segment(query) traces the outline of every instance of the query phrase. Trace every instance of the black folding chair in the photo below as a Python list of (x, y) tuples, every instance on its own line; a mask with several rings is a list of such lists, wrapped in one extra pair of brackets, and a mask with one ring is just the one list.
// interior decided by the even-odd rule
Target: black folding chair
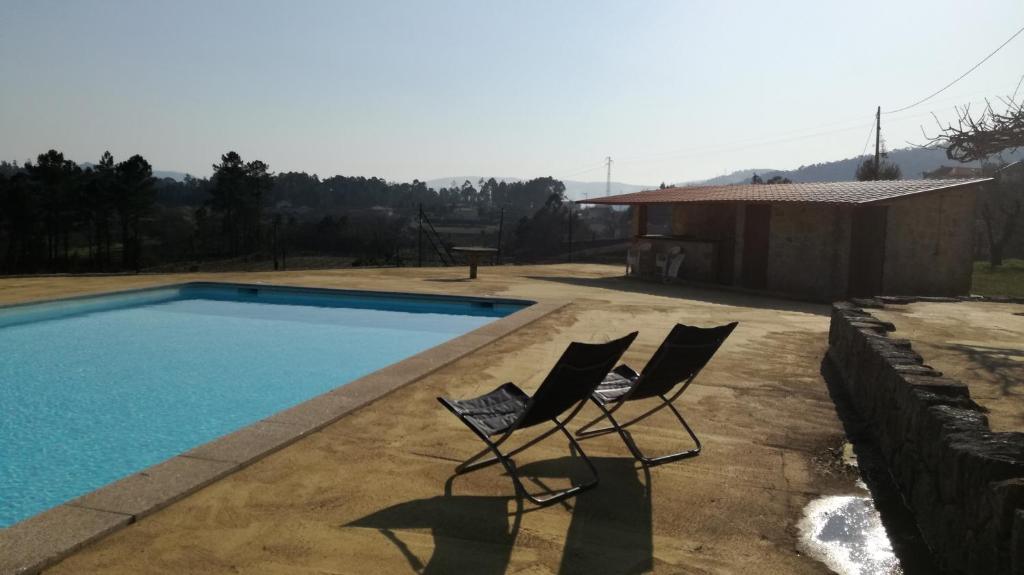
[[(682, 395), (738, 324), (734, 322), (729, 324), (712, 328), (700, 328), (677, 324), (639, 374), (628, 366), (621, 365), (607, 375), (590, 397), (601, 411), (601, 415), (578, 430), (576, 436), (582, 439), (615, 432), (619, 434), (635, 458), (645, 464), (651, 466), (698, 455), (702, 448), (700, 441), (673, 402)], [(667, 407), (671, 410), (695, 443), (695, 448), (654, 458), (648, 457), (640, 450), (627, 428)], [(623, 423), (618, 423), (613, 414), (629, 401), (656, 398), (660, 401), (655, 407)], [(606, 418), (611, 426), (595, 429), (589, 429)], [(667, 395), (678, 385), (672, 396)]]
[[(511, 381), (482, 396), (466, 400), (454, 400), (438, 397), (438, 401), (452, 412), (488, 446), (483, 450), (455, 468), (458, 475), (500, 462), (505, 468), (513, 480), (517, 492), (537, 505), (548, 505), (575, 495), (596, 485), (598, 481), (596, 468), (564, 426), (581, 410), (588, 398), (636, 337), (635, 332), (622, 338), (602, 344), (571, 343), (531, 398)], [(512, 457), (559, 430), (569, 439), (571, 451), (578, 453), (589, 468), (593, 479), (586, 483), (557, 492), (547, 497), (537, 497), (529, 493), (522, 484)], [(499, 448), (515, 431), (545, 422), (552, 422), (555, 427), (505, 455)], [(476, 461), (489, 452), (493, 453), (493, 457), (480, 461)], [(571, 409), (570, 415), (560, 420), (559, 415)]]

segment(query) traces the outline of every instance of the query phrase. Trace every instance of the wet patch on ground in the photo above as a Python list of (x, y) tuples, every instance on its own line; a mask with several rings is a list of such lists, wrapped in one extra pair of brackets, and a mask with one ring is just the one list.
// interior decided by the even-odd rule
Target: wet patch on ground
[(799, 525), (801, 551), (823, 562), (831, 569), (841, 575), (896, 575), (904, 573), (873, 501), (865, 489), (864, 495), (828, 496), (816, 499), (805, 507), (804, 516)]
[[(853, 409), (840, 378), (827, 358), (822, 364), (821, 371), (849, 442), (837, 455), (842, 460), (854, 460), (860, 493), (821, 497), (808, 504), (801, 522), (801, 549), (841, 574), (879, 573), (940, 575), (946, 572), (937, 565), (932, 553), (922, 538), (911, 510), (906, 506), (877, 444), (870, 425)], [(895, 564), (888, 568), (886, 561), (891, 554)]]

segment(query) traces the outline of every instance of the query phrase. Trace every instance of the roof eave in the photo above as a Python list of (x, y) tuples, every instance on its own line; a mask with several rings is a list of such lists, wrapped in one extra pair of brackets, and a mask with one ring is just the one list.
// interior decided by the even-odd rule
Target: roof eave
[(946, 191), (957, 188), (976, 186), (995, 180), (991, 176), (984, 178), (978, 178), (963, 182), (954, 183), (943, 186), (921, 190), (915, 192), (874, 199), (863, 202), (858, 202), (857, 205), (868, 205), (914, 197), (926, 193), (932, 193), (940, 191)]
[(670, 199), (662, 200), (641, 198), (645, 194), (655, 194), (660, 190), (653, 190), (641, 192), (615, 197), (578, 200), (574, 203), (582, 204), (605, 205), (650, 205), (654, 204), (669, 205), (700, 204), (731, 203), (768, 203), (814, 205), (832, 205), (836, 206), (851, 205), (869, 205), (913, 197), (923, 194), (949, 190), (957, 188), (975, 186), (993, 181), (993, 177), (977, 178), (907, 193), (894, 194), (887, 196), (863, 201), (799, 200), (790, 200), (718, 199), (686, 200)]

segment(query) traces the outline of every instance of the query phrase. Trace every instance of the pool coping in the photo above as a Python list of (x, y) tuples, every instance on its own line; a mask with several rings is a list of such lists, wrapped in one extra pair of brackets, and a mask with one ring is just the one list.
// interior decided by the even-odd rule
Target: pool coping
[(83, 547), (175, 502), (337, 421), (345, 416), (462, 358), (503, 337), (568, 305), (570, 300), (533, 301), (499, 298), (285, 286), (268, 283), (247, 283), (202, 281), (155, 285), (150, 287), (4, 305), (0, 309), (35, 304), (128, 294), (147, 290), (194, 286), (239, 286), (340, 294), (394, 296), (414, 298), (528, 304), (523, 309), (343, 385), (225, 435), (0, 530), (0, 574), (28, 574), (42, 571)]

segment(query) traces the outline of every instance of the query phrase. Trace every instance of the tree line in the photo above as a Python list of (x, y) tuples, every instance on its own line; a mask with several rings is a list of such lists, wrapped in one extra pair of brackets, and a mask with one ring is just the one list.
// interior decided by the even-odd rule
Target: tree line
[(112, 252), (115, 244), (120, 255), (119, 268), (138, 268), (143, 220), (153, 204), (153, 180), (151, 165), (138, 154), (116, 164), (109, 152), (104, 154), (95, 166), (83, 169), (53, 149), (20, 168), (9, 162), (0, 163), (0, 245), (4, 246), (3, 270), (8, 272), (45, 270), (54, 271), (66, 269), (72, 261), (89, 260), (98, 270), (115, 266)]
[(581, 238), (587, 233), (578, 217), (572, 218), (563, 183), (550, 177), (508, 183), (492, 178), (434, 189), (419, 181), (397, 183), (375, 178), (336, 175), (326, 178), (301, 172), (273, 173), (269, 165), (261, 160), (245, 160), (236, 152), (223, 153), (209, 178), (154, 178), (151, 164), (139, 154), (118, 162), (108, 151), (96, 163), (79, 165), (52, 149), (23, 165), (0, 161), (0, 273), (105, 272), (136, 270), (174, 262), (246, 258), (273, 259), (275, 270), (296, 253), (348, 255), (368, 263), (399, 265), (415, 250), (417, 239), (416, 221), (420, 207), (435, 220), (466, 220), (493, 224), (501, 218), (505, 225), (507, 251), (538, 258), (558, 251), (570, 226)]

